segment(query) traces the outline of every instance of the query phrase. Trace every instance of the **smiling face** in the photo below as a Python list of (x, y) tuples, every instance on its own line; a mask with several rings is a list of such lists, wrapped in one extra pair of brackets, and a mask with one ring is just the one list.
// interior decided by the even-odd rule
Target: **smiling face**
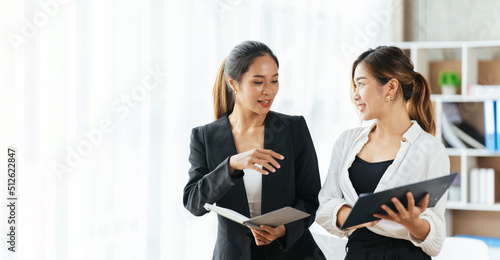
[(388, 108), (387, 96), (389, 95), (389, 86), (391, 81), (382, 86), (378, 80), (369, 72), (365, 68), (363, 62), (356, 67), (354, 75), (355, 91), (353, 95), (353, 99), (356, 104), (362, 120), (370, 120), (380, 118), (385, 113)]
[(266, 55), (255, 58), (253, 62), (242, 76), (241, 80), (238, 82), (229, 78), (229, 82), (234, 91), (236, 91), (236, 105), (243, 109), (260, 115), (264, 115), (268, 113), (276, 95), (279, 89), (278, 74), (278, 67), (273, 58), (269, 55)]

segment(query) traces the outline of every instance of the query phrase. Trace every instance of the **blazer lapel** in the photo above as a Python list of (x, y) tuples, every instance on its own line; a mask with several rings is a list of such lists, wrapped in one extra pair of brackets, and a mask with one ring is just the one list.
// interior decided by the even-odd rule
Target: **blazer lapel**
[[(228, 116), (224, 116), (220, 128), (216, 130), (215, 137), (223, 143), (217, 146), (216, 156), (219, 163), (226, 159), (228, 157), (237, 154), (237, 152), (229, 121), (227, 117)], [(245, 188), (243, 179), (237, 182), (226, 194), (227, 195), (223, 196), (230, 199), (227, 201), (231, 201), (231, 209), (236, 211), (245, 216), (250, 217), (250, 211), (248, 205), (248, 201)]]
[[(289, 160), (294, 156), (287, 157), (292, 153), (286, 154), (283, 150), (283, 144), (293, 141), (288, 135), (287, 124), (292, 122), (282, 122), (271, 110), (267, 115), (265, 120), (264, 149), (272, 150), (285, 156)], [(277, 194), (276, 188), (276, 184), (280, 183), (280, 179), (285, 178), (285, 172), (276, 169), (277, 171), (268, 175), (263, 175), (262, 180), (261, 214), (265, 214), (276, 209), (279, 205), (275, 205), (276, 197), (283, 194)], [(284, 164), (278, 160), (283, 169)]]

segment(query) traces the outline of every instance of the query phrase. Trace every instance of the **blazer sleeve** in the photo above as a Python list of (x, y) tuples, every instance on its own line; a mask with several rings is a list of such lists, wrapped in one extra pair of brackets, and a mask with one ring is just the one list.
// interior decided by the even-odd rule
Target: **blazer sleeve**
[(293, 138), (295, 154), (295, 191), (295, 208), (301, 210), (310, 214), (310, 216), (301, 220), (290, 223), (285, 225), (286, 231), (285, 242), (283, 243), (283, 239), (279, 239), (282, 249), (288, 250), (304, 233), (314, 221), (315, 217), (315, 213), (319, 205), (317, 197), (320, 189), (320, 182), (318, 162), (317, 157), (312, 139), (304, 118), (300, 116), (299, 120), (294, 120)]
[(238, 170), (230, 174), (229, 157), (222, 161), (214, 170), (209, 170), (207, 154), (208, 149), (204, 140), (203, 128), (199, 127), (192, 130), (191, 137), (189, 161), (191, 166), (188, 172), (189, 176), (189, 180), (184, 188), (183, 199), (183, 203), (186, 209), (196, 216), (205, 215), (208, 211), (203, 207), (205, 203), (213, 204), (223, 197), (226, 192), (239, 181), (243, 178), (243, 172)]

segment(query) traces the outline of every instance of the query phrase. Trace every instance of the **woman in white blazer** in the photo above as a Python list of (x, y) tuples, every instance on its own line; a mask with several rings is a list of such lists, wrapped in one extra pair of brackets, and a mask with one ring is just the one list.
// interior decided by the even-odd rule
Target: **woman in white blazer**
[(439, 253), (446, 235), (444, 214), (446, 202), (446, 195), (432, 208), (427, 208), (428, 194), (420, 205), (416, 205), (411, 193), (407, 193), (408, 203), (407, 209), (396, 199), (391, 200), (398, 211), (394, 211), (385, 205), (381, 206), (387, 215), (376, 215), (380, 220), (364, 224), (345, 230), (340, 229), (360, 193), (376, 192), (449, 174), (449, 158), (442, 143), (434, 135), (436, 126), (430, 96), (430, 86), (423, 76), (414, 70), (412, 62), (399, 48), (382, 46), (367, 51), (360, 55), (354, 63), (352, 69), (352, 97), (362, 120), (374, 120), (371, 125), (347, 130), (339, 137), (334, 146), (328, 175), (319, 195), (320, 206), (317, 212), (316, 222), (333, 234), (341, 237), (348, 236), (346, 259), (430, 259)]

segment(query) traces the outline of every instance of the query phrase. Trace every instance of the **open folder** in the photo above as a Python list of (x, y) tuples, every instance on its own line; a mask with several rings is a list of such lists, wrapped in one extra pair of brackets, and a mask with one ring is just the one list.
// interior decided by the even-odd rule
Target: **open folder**
[(391, 208), (393, 211), (398, 212), (391, 200), (395, 196), (406, 208), (408, 204), (406, 196), (407, 192), (412, 192), (415, 201), (415, 205), (420, 205), (424, 197), (428, 192), (429, 198), (428, 208), (434, 207), (443, 195), (449, 188), (458, 173), (452, 173), (452, 174), (416, 183), (398, 187), (383, 191), (374, 193), (367, 193), (361, 194), (341, 228), (342, 229), (348, 228), (357, 225), (377, 220), (380, 219), (373, 216), (374, 213), (383, 214), (388, 214), (380, 207), (384, 204)]
[(258, 225), (266, 225), (274, 227), (286, 224), (309, 216), (310, 214), (296, 209), (291, 207), (284, 207), (280, 209), (253, 218), (249, 218), (233, 210), (222, 207), (217, 206), (206, 203), (204, 206), (207, 210), (213, 211), (222, 216), (238, 223), (254, 228), (262, 230)]

